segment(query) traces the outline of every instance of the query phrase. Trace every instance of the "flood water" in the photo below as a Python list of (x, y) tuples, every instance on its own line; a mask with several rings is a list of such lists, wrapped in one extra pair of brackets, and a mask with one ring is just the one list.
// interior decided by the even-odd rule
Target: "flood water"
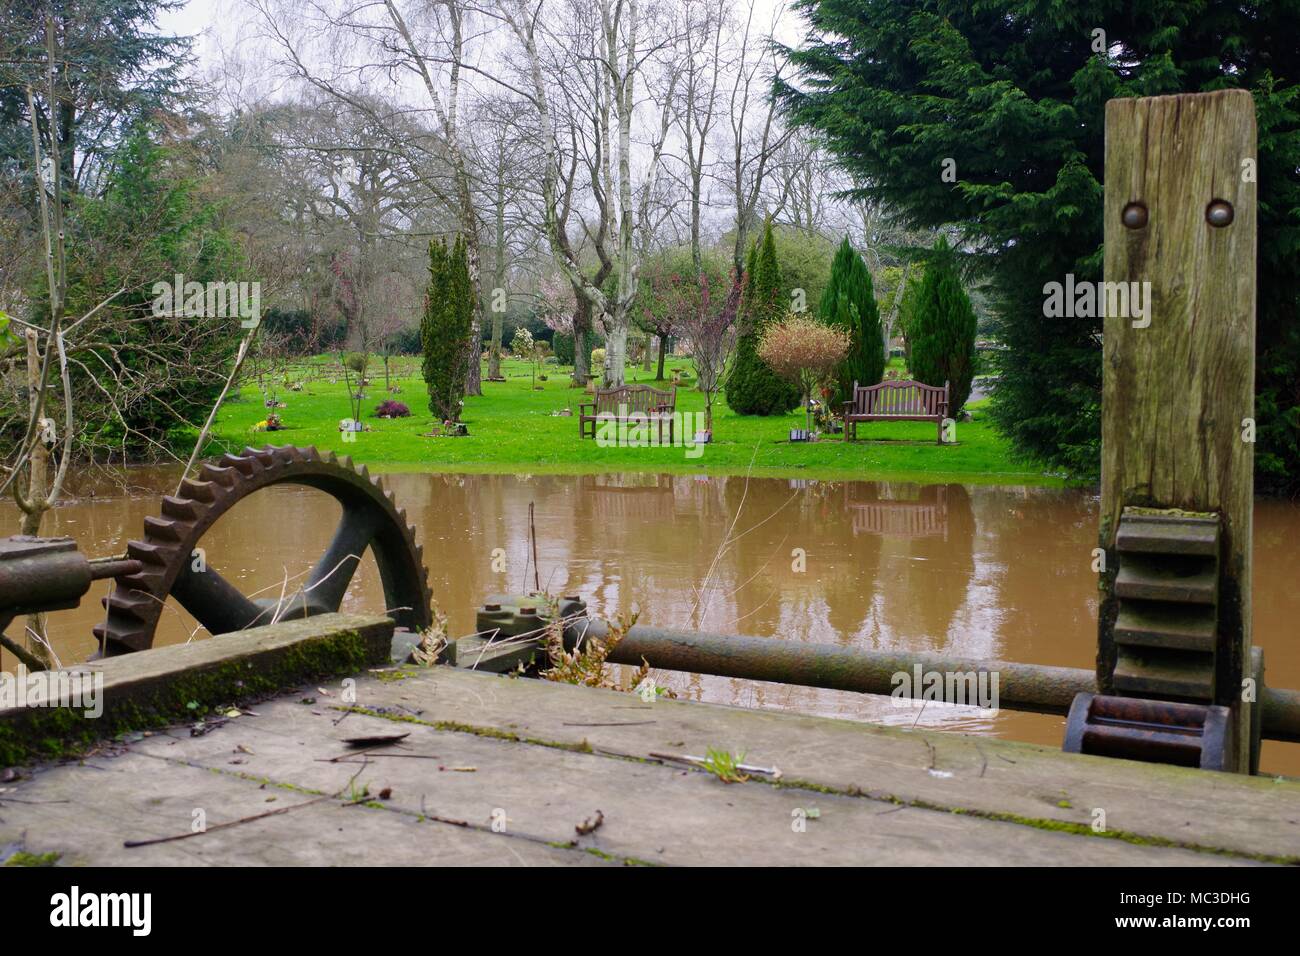
[[(906, 651), (951, 652), (966, 656), (1092, 668), (1095, 655), (1097, 592), (1091, 561), (1096, 541), (1097, 499), (1079, 490), (657, 475), (547, 476), (396, 473), (386, 479), (418, 530), (435, 599), (449, 617), (453, 636), (474, 632), (474, 609), (491, 593), (532, 590), (532, 571), (527, 572), (529, 503), (534, 502), (540, 584), (551, 593), (581, 594), (597, 614), (608, 617), (639, 604), (642, 623), (779, 637), (790, 641)], [(322, 492), (289, 486), (268, 488), (239, 503), (204, 538), (207, 561), (247, 594), (275, 595), (314, 565), (333, 533), (341, 509)], [(890, 698), (696, 675), (660, 674), (658, 680), (690, 699), (987, 734), (1060, 746), (1064, 718), (1000, 711), (995, 717), (973, 709), (900, 707)], [(1300, 600), (1294, 562), (1300, 534), (1300, 504), (1259, 499), (1255, 507), (1254, 642), (1265, 649), (1269, 685), (1300, 688)], [(72, 536), (89, 556), (119, 553), (175, 484), (175, 472), (132, 468), (112, 480), (83, 485), (81, 497), (47, 517), (46, 534)], [(63, 664), (82, 660), (95, 648), (90, 628), (101, 619), (106, 583), (98, 583), (79, 609), (50, 616), (53, 646)], [(383, 607), (374, 561), (368, 557), (353, 581), (344, 610)], [(1265, 742), (1262, 770), (1300, 776), (1300, 745)], [(177, 605), (163, 615), (157, 645), (206, 636)], [(494, 549), (503, 549), (506, 571), (494, 571)], [(13, 509), (1, 516), (15, 528)]]

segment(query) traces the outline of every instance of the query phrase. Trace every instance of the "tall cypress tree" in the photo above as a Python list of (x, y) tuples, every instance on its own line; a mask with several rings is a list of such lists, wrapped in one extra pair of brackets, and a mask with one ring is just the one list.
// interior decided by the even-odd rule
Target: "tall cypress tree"
[(774, 415), (785, 414), (800, 404), (800, 396), (797, 388), (779, 377), (760, 358), (757, 349), (763, 330), (783, 313), (780, 291), (781, 281), (770, 220), (765, 225), (763, 237), (751, 250), (747, 270), (748, 279), (740, 309), (742, 330), (736, 349), (736, 356), (726, 383), (726, 400), (729, 407), (739, 414)]
[(851, 399), (853, 384), (874, 385), (881, 380), (885, 366), (883, 336), (871, 277), (864, 261), (845, 236), (838, 249), (832, 264), (830, 280), (821, 298), (819, 310), (821, 321), (847, 330), (850, 335), (850, 351), (836, 373), (837, 387), (833, 407)]
[(940, 236), (918, 292), (910, 355), (910, 368), (913, 378), (928, 385), (941, 386), (946, 382), (950, 385), (948, 415), (955, 419), (969, 396), (975, 368), (976, 315), (958, 277), (946, 239)]
[(420, 331), (423, 356), (422, 372), (427, 386), (430, 410), (442, 421), (458, 421), (468, 372), (473, 305), (465, 242), (458, 236), (450, 251), (441, 240), (429, 244), (429, 283), (426, 293)]
[(1101, 376), (1100, 320), (1045, 318), (1042, 287), (1071, 273), (1079, 281), (1101, 280), (1105, 102), (1111, 98), (1239, 88), (1251, 90), (1257, 106), (1259, 216), (1256, 474), (1263, 486), (1300, 488), (1300, 306), (1300, 31), (1296, 3), (1229, 0), (1075, 0), (1067, 5), (1018, 0), (965, 3), (913, 0), (799, 0), (808, 28), (801, 49), (784, 51), (790, 67), (776, 88), (794, 123), (816, 131), (859, 186), (854, 195), (896, 209), (909, 223), (929, 228), (958, 223), (978, 265), (992, 281), (998, 335), (1009, 350), (999, 355), (1002, 375), (991, 405), (995, 421), (1020, 451), (1082, 475), (1098, 471)]

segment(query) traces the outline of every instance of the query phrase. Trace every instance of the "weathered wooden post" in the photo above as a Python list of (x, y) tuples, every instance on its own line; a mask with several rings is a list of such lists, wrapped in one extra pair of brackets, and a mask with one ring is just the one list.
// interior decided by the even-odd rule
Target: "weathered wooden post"
[(1249, 772), (1253, 764), (1250, 728), (1253, 695), (1242, 679), (1256, 676), (1250, 648), (1256, 230), (1255, 113), (1250, 92), (1233, 91), (1109, 101), (1106, 111), (1104, 344), (1100, 543), (1105, 555), (1099, 623), (1098, 682), (1102, 694), (1203, 705), (1206, 738), (1213, 722), (1223, 736), (1223, 769)]

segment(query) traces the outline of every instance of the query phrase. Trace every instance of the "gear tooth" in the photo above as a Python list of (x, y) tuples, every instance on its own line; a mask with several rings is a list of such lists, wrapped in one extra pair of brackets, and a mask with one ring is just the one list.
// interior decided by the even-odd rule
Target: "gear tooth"
[(338, 458), (337, 453), (332, 450), (326, 453), (326, 455), (324, 460), (329, 463), (334, 464), (338, 462)]
[(355, 470), (351, 456), (345, 456), (338, 457), (337, 464), (340, 466), (349, 470)]
[(127, 547), (127, 553), (129, 557), (151, 566), (166, 566), (166, 554), (159, 546), (145, 542), (129, 541)]
[[(151, 632), (138, 627), (132, 627), (115, 621), (115, 624), (102, 626), (101, 650), (105, 653), (120, 653), (124, 650), (133, 651), (148, 649), (151, 645)], [(108, 650), (110, 643), (118, 646), (112, 651)]]
[(194, 501), (188, 499), (171, 496), (163, 496), (161, 506), (162, 514), (166, 517), (189, 521), (195, 520), (198, 514), (198, 510)]
[(126, 615), (144, 623), (148, 622), (150, 614), (155, 602), (147, 595), (135, 590), (125, 590), (116, 587), (107, 600), (107, 604), (110, 614), (115, 613)]
[(247, 446), (241, 453), (241, 457), (251, 459), (259, 463), (264, 467), (269, 467), (275, 464), (277, 460), (271, 445), (264, 448), (255, 448), (251, 446)]
[(161, 539), (167, 541), (178, 542), (182, 539), (175, 520), (161, 517), (147, 516), (144, 520), (147, 536)]
[(315, 446), (307, 446), (309, 447), (297, 449), (304, 460), (311, 461), (319, 461), (321, 456), (318, 450)]
[(206, 482), (226, 488), (232, 487), (236, 479), (234, 469), (208, 464), (202, 465), (201, 474)]
[(253, 458), (227, 454), (222, 456), (221, 465), (234, 469), (244, 476), (250, 478), (258, 468), (259, 463)]
[(191, 479), (182, 480), (181, 488), (186, 498), (205, 503), (211, 503), (215, 497), (215, 492), (210, 482)]
[(357, 470), (360, 476), (368, 480), (372, 480), (370, 474), (366, 465), (362, 464)]

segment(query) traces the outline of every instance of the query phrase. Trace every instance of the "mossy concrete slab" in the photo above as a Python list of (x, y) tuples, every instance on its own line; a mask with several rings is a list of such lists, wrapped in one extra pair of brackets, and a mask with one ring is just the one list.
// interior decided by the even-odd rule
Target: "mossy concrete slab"
[(365, 667), (388, 662), (394, 625), (388, 617), (329, 614), (284, 622), (181, 645), (168, 646), (110, 658), (68, 669), (78, 677), (102, 678), (102, 713), (95, 717), (83, 706), (72, 707), (68, 698), (49, 702), (39, 691), (28, 696), (23, 705), (0, 708), (0, 767), (84, 751), (94, 743), (125, 732), (163, 725), (186, 717), (204, 715), (212, 707), (270, 695), (305, 681), (358, 672)]
[[(340, 712), (282, 700), (258, 707), (258, 718), (241, 719), (197, 740), (182, 732), (155, 736), (132, 749), (159, 759), (228, 772), (236, 768), (256, 779), (287, 781), (306, 789), (334, 792), (346, 787), (388, 808), (505, 832), (536, 842), (573, 845), (611, 857), (664, 865), (1052, 865), (1067, 859), (1076, 865), (1215, 865), (1221, 861), (1213, 855), (1167, 847), (1142, 847), (882, 801), (754, 783), (725, 784), (709, 773), (652, 761), (623, 759), (581, 747), (521, 741), (354, 713), (338, 723)], [(396, 745), (350, 756), (342, 738), (390, 735), (396, 729), (409, 735)], [(602, 823), (588, 834), (578, 831), (598, 818)]]

